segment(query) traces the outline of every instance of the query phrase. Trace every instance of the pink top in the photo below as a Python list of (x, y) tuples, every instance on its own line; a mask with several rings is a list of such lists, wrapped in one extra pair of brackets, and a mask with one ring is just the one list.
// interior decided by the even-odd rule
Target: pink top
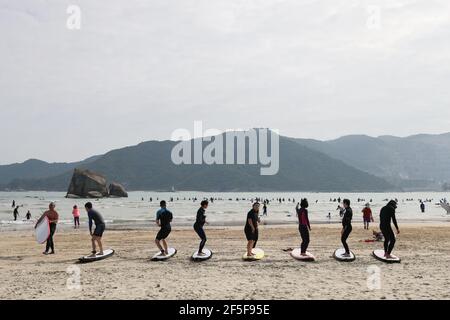
[(80, 217), (80, 213), (78, 207), (77, 209), (73, 209), (72, 213), (74, 217)]

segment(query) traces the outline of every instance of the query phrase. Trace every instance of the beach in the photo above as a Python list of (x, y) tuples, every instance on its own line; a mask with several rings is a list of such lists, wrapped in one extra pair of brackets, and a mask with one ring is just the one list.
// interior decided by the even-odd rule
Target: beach
[[(258, 246), (267, 253), (262, 261), (246, 262), (241, 259), (246, 243), (242, 227), (230, 226), (210, 226), (205, 228), (208, 238), (207, 246), (215, 253), (209, 261), (193, 262), (189, 259), (199, 241), (191, 227), (175, 227), (169, 238), (169, 245), (177, 249), (178, 253), (168, 261), (152, 262), (149, 258), (157, 251), (153, 240), (158, 229), (152, 227), (136, 229), (131, 228), (107, 230), (104, 237), (105, 248), (112, 248), (117, 252), (111, 258), (87, 264), (77, 264), (77, 258), (90, 253), (90, 238), (86, 228), (75, 230), (68, 228), (59, 228), (55, 236), (55, 255), (42, 256), (43, 246), (35, 242), (32, 229), (0, 232), (0, 299), (152, 299), (342, 299), (450, 299), (450, 222), (414, 223), (400, 223), (400, 231), (394, 253), (403, 259), (400, 264), (386, 264), (371, 257), (372, 250), (382, 248), (382, 242), (368, 243), (363, 240), (372, 238), (372, 231), (363, 229), (362, 223), (354, 222), (348, 245), (357, 257), (354, 262), (338, 262), (331, 255), (340, 245), (340, 224), (313, 224), (309, 249), (316, 257), (318, 261), (308, 263), (295, 260), (283, 249), (299, 247), (300, 239), (296, 225), (261, 225)], [(380, 275), (380, 283), (374, 287), (372, 281), (374, 272)], [(76, 279), (79, 270), (79, 282), (71, 280)]]

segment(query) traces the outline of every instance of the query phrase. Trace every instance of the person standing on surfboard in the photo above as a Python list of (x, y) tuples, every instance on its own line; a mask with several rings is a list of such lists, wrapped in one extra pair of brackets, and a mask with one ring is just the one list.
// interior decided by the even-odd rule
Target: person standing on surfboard
[(347, 242), (346, 242), (349, 236), (352, 231), (352, 227), (351, 222), (353, 213), (351, 208), (350, 205), (350, 200), (348, 199), (344, 199), (343, 202), (344, 211), (343, 212), (342, 224), (343, 228), (341, 232), (341, 241), (344, 247), (345, 251), (345, 253), (341, 256), (346, 257), (350, 257), (350, 250), (348, 245)]
[[(46, 255), (51, 254), (55, 254), (54, 247), (54, 243), (53, 238), (59, 218), (59, 215), (55, 209), (56, 206), (54, 202), (49, 203), (49, 210), (45, 212), (44, 213), (38, 220), (36, 224), (36, 226), (45, 218), (43, 217), (47, 217), (49, 221), (50, 233), (48, 238), (46, 242), (46, 250), (42, 253)], [(48, 251), (51, 250), (50, 252)]]
[[(85, 205), (85, 209), (87, 213), (89, 221), (89, 231), (91, 236), (92, 248), (92, 257), (99, 255), (103, 255), (102, 237), (106, 227), (106, 225), (102, 216), (98, 211), (94, 210), (91, 202), (87, 202)], [(97, 254), (96, 247), (97, 242), (100, 251)], [(92, 231), (93, 223), (95, 223), (95, 227), (94, 231)]]
[(302, 199), (300, 203), (298, 203), (296, 209), (297, 215), (299, 222), (299, 231), (302, 239), (301, 248), (301, 255), (303, 256), (307, 256), (306, 252), (310, 241), (310, 238), (309, 233), (311, 230), (310, 224), (308, 216), (308, 212), (307, 208), (310, 207), (306, 198)]
[(386, 206), (381, 209), (380, 214), (380, 228), (385, 240), (384, 241), (384, 247), (385, 255), (384, 255), (386, 259), (392, 258), (391, 253), (394, 247), (396, 240), (394, 233), (391, 226), (391, 219), (399, 235), (400, 231), (398, 226), (395, 215), (395, 211), (397, 207), (397, 202), (391, 199)]
[(247, 256), (249, 257), (253, 256), (252, 249), (256, 247), (256, 244), (258, 240), (258, 233), (259, 213), (259, 209), (260, 205), (257, 201), (253, 205), (252, 209), (248, 212), (247, 217), (247, 218), (244, 230), (248, 242), (247, 245)]
[(208, 205), (209, 204), (207, 200), (203, 200), (201, 203), (201, 207), (199, 208), (197, 212), (196, 221), (193, 226), (196, 233), (197, 233), (201, 240), (199, 247), (198, 254), (199, 256), (203, 256), (205, 255), (202, 251), (206, 243), (207, 239), (203, 227), (206, 222), (206, 218), (205, 211), (207, 209)]
[(172, 214), (166, 207), (166, 201), (163, 200), (159, 202), (161, 208), (157, 211), (156, 218), (156, 224), (161, 228), (156, 237), (155, 242), (157, 246), (161, 252), (160, 256), (164, 256), (168, 254), (168, 245), (166, 239), (169, 235), (171, 231), (171, 226), (170, 224), (173, 218)]

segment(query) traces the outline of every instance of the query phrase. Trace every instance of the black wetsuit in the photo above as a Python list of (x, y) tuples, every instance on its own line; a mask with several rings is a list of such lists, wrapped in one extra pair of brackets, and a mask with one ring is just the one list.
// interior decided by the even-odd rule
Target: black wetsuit
[[(254, 211), (252, 208), (248, 213), (244, 230), (246, 237), (248, 241), (254, 241), (253, 249), (254, 247), (255, 249), (258, 239), (258, 212)], [(248, 221), (250, 218), (252, 222), (255, 229), (254, 233)]]
[(170, 224), (172, 220), (173, 216), (171, 212), (165, 208), (163, 208), (158, 211), (157, 215), (157, 219), (161, 221), (160, 222), (161, 228), (156, 237), (156, 240), (160, 240), (164, 239), (168, 237), (171, 231), (171, 226)]
[(352, 214), (352, 209), (349, 207), (345, 209), (342, 220), (343, 232), (341, 237), (341, 241), (344, 247), (346, 253), (349, 254), (350, 252), (348, 245), (346, 241), (350, 234), (352, 230), (352, 226), (351, 223), (353, 212)]
[(380, 214), (380, 229), (385, 239), (384, 243), (384, 247), (385, 253), (390, 254), (394, 247), (396, 241), (394, 233), (391, 227), (391, 220), (398, 231), (398, 227), (395, 215), (395, 209), (392, 205), (387, 205), (381, 209)]
[(199, 252), (202, 252), (203, 249), (207, 240), (203, 227), (206, 221), (205, 209), (202, 207), (200, 207), (197, 212), (196, 221), (194, 224), (194, 229), (200, 238), (201, 240), (199, 247)]
[(305, 208), (297, 208), (297, 212), (299, 223), (299, 231), (302, 239), (301, 248), (301, 254), (306, 253), (306, 251), (310, 242), (310, 238), (309, 233), (310, 225), (308, 215), (308, 210)]

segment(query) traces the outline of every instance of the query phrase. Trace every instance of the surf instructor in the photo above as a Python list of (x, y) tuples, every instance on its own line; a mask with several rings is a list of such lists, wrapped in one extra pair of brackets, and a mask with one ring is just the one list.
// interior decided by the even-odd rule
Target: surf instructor
[(260, 204), (257, 202), (255, 202), (252, 207), (252, 209), (248, 212), (247, 217), (246, 223), (244, 229), (245, 234), (248, 242), (247, 245), (247, 257), (251, 257), (255, 255), (252, 253), (252, 249), (256, 247), (256, 244), (258, 240), (258, 224), (260, 220), (259, 219), (259, 210)]
[(380, 214), (380, 228), (385, 240), (384, 239), (384, 244), (385, 258), (389, 259), (393, 257), (391, 257), (391, 253), (394, 247), (396, 240), (394, 233), (391, 226), (391, 219), (399, 235), (400, 231), (396, 220), (395, 213), (397, 206), (397, 202), (391, 199), (386, 206), (381, 209)]
[[(56, 206), (54, 202), (49, 203), (49, 210), (45, 212), (44, 213), (38, 220), (36, 223), (35, 227), (46, 217), (48, 218), (50, 231), (49, 236), (47, 239), (46, 246), (46, 250), (42, 253), (46, 255), (51, 254), (55, 254), (54, 247), (54, 243), (53, 238), (59, 218), (59, 215), (55, 209)], [(51, 250), (50, 252), (48, 251)]]
[[(104, 220), (102, 216), (98, 211), (94, 210), (91, 202), (87, 202), (85, 205), (85, 209), (88, 215), (89, 223), (89, 231), (91, 236), (92, 246), (92, 253), (91, 257), (95, 257), (97, 255), (103, 255), (102, 237), (106, 227)], [(96, 247), (97, 242), (100, 251), (97, 254)], [(95, 223), (95, 227), (94, 231), (92, 231), (93, 223)]]
[(164, 200), (160, 201), (160, 208), (157, 212), (156, 215), (156, 224), (160, 227), (160, 231), (158, 232), (156, 237), (155, 242), (160, 251), (161, 251), (160, 256), (164, 256), (168, 255), (168, 245), (166, 239), (169, 235), (171, 231), (171, 226), (170, 224), (173, 218), (172, 213), (166, 207), (166, 202), (167, 201)]

